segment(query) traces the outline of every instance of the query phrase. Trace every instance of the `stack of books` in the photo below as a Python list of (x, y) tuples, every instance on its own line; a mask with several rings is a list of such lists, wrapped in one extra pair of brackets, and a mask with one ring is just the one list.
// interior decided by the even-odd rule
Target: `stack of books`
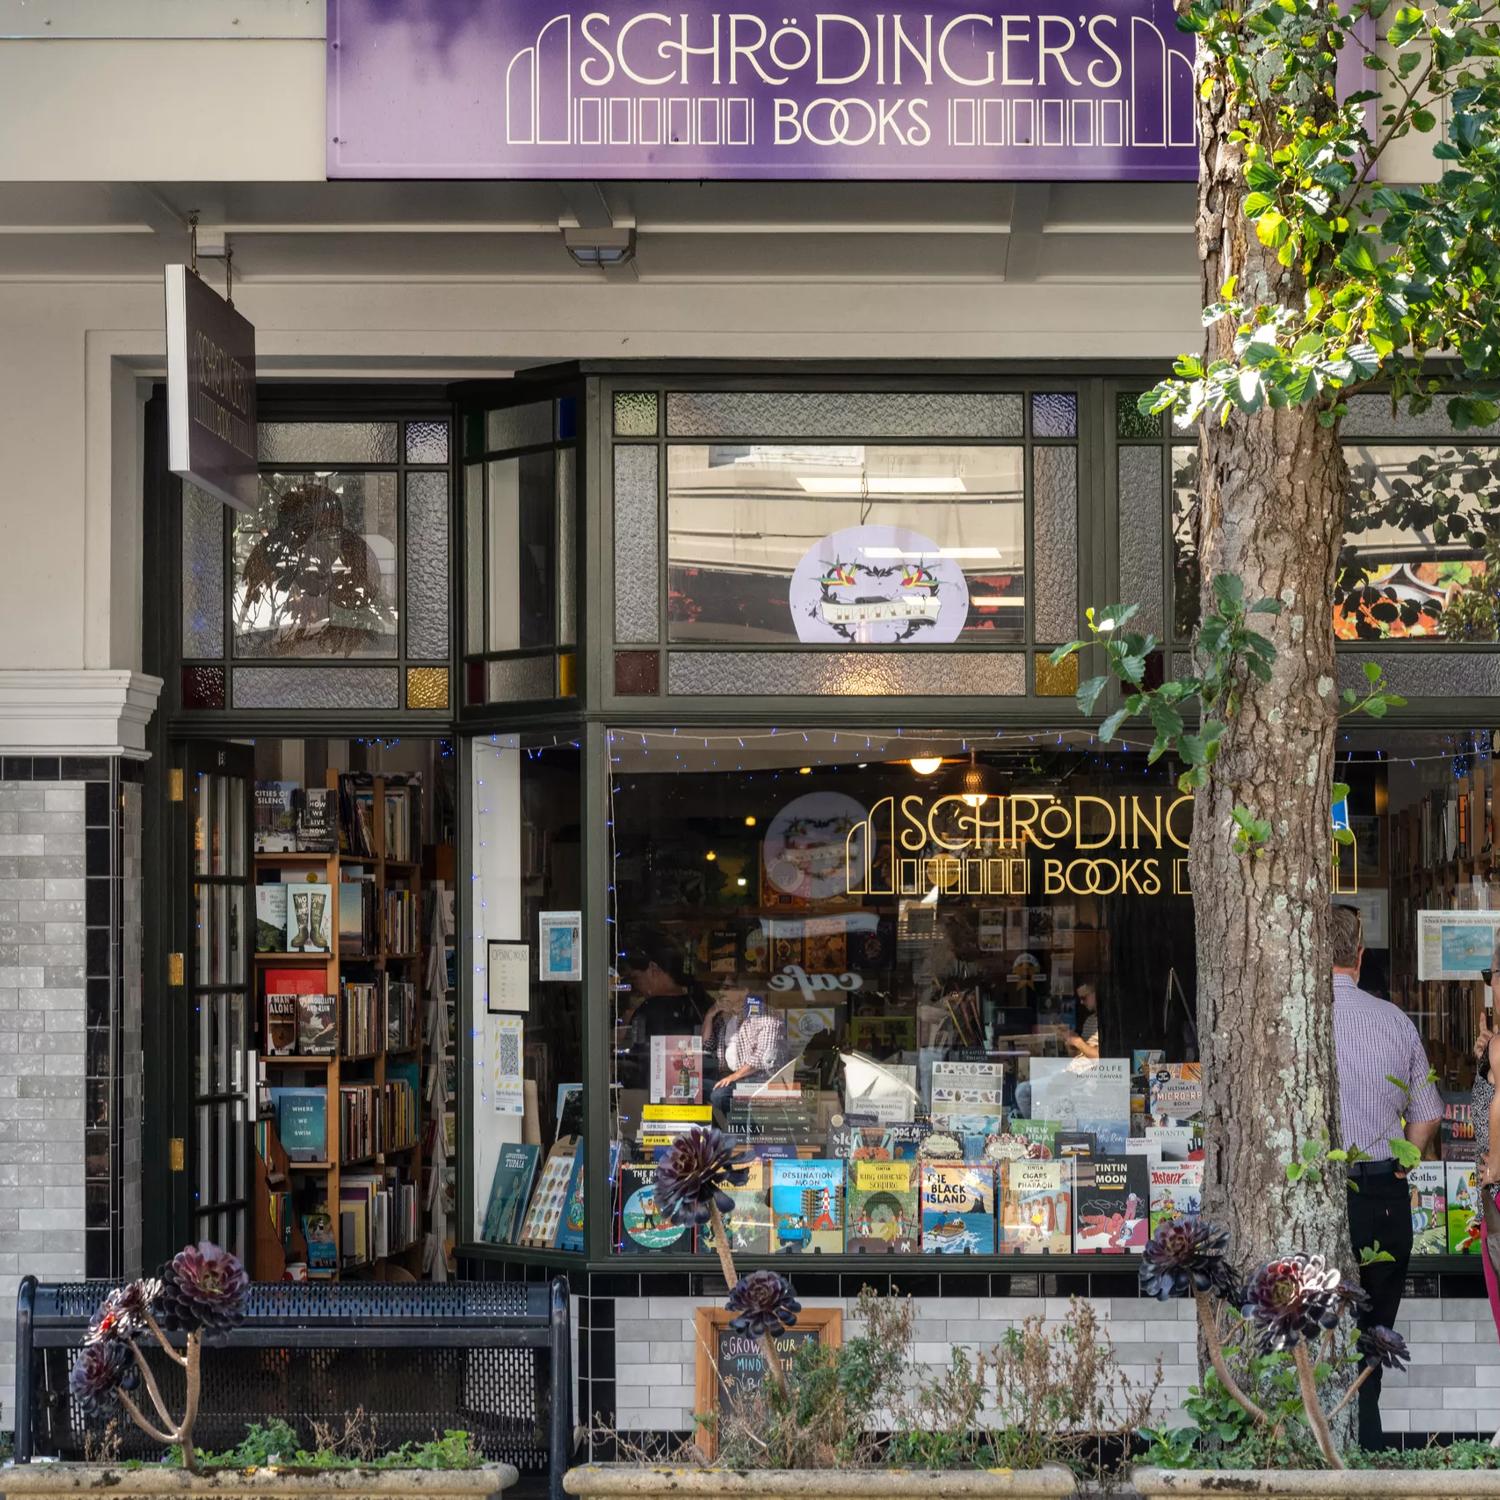
[(381, 1050), (383, 1014), (379, 988), (373, 983), (345, 982), (341, 1047), (342, 1055), (347, 1058), (367, 1057)]
[(340, 1138), (342, 1145), (342, 1162), (347, 1163), (373, 1156), (381, 1147), (384, 1098), (381, 1089), (373, 1083), (340, 1085)]

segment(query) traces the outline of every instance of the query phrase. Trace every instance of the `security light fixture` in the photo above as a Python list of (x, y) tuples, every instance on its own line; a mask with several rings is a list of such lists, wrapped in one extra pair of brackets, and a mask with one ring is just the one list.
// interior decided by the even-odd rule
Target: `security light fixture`
[(634, 228), (594, 228), (566, 227), (562, 231), (565, 248), (577, 266), (588, 269), (622, 266), (634, 258), (636, 247), (636, 233)]

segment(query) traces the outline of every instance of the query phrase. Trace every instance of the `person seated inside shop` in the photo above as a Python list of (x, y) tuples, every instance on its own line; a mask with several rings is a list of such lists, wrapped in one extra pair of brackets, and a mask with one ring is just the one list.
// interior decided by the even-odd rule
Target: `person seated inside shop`
[(710, 1004), (699, 983), (688, 973), (683, 954), (668, 938), (655, 930), (642, 930), (625, 943), (618, 962), (622, 988), (618, 998), (618, 1025), (617, 1042), (619, 1083), (628, 1088), (645, 1088), (649, 1082), (651, 1037), (690, 1035), (700, 1030)]
[(752, 992), (749, 981), (741, 975), (725, 983), (718, 991), (702, 1025), (704, 1052), (705, 1084), (717, 1123), (723, 1125), (736, 1090), (767, 1081), (786, 1061), (785, 1019), (767, 1004), (765, 997)]
[(1098, 994), (1095, 986), (1091, 981), (1078, 984), (1076, 992), (1077, 1008), (1077, 1028), (1066, 1036), (1066, 1044), (1070, 1055), (1097, 1059), (1100, 1055), (1099, 1037)]

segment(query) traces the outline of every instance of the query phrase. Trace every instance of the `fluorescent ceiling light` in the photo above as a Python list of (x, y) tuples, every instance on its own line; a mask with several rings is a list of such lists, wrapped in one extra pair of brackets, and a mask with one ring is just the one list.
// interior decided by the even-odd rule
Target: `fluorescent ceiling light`
[(1002, 557), (1001, 549), (994, 547), (941, 547), (933, 551), (912, 550), (893, 547), (860, 547), (867, 558), (885, 560), (914, 560), (919, 561), (934, 557), (949, 559), (988, 559), (997, 560)]
[(876, 477), (861, 478), (838, 476), (798, 476), (798, 482), (808, 494), (831, 496), (885, 495), (894, 496), (917, 494), (950, 494), (967, 492), (963, 480), (955, 476)]

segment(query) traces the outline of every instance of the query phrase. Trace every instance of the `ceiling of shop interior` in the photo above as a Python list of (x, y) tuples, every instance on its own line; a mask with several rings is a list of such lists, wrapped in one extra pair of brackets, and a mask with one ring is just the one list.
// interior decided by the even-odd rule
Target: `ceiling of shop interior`
[[(196, 209), (204, 230), (230, 234), (237, 278), (304, 281), (404, 279), (533, 281), (604, 277), (646, 281), (1158, 282), (1196, 280), (1192, 184), (1062, 184), (329, 182), (304, 184), (0, 184), (0, 279), (155, 279), (163, 263), (184, 258), (186, 215)], [(638, 249), (632, 266), (605, 271), (575, 267), (563, 245), (561, 226), (636, 227)]]

